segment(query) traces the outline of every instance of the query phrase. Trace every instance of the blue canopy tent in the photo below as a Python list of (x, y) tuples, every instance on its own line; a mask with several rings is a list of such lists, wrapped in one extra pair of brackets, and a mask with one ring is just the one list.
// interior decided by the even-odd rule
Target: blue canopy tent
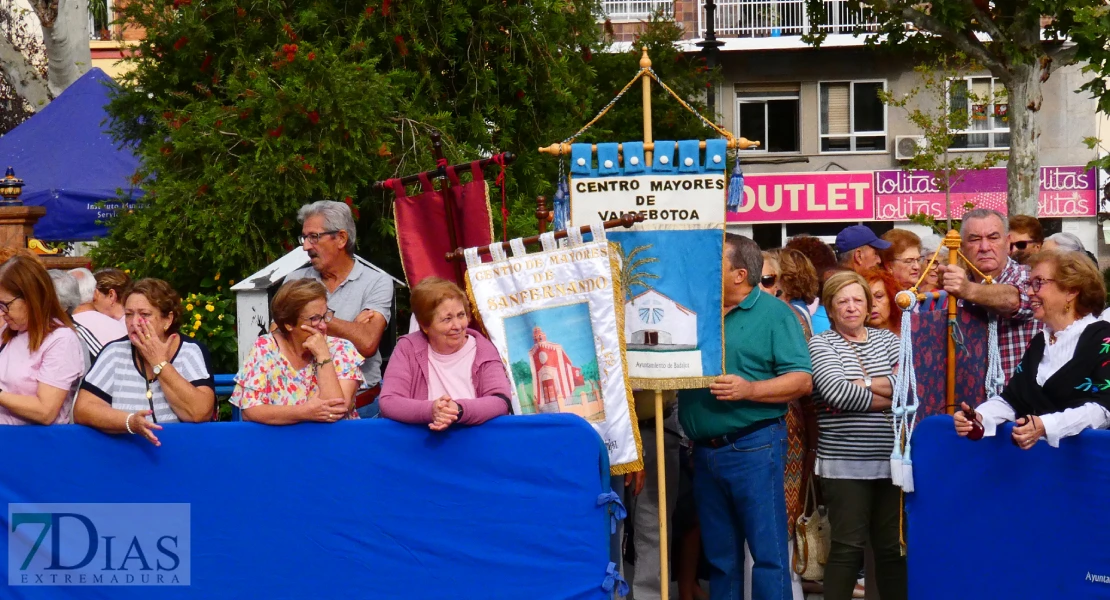
[(107, 227), (101, 222), (111, 215), (111, 211), (97, 206), (101, 202), (118, 200), (121, 188), (128, 197), (137, 198), (142, 192), (131, 185), (131, 178), (138, 168), (139, 160), (130, 150), (118, 146), (107, 133), (107, 115), (105, 107), (109, 99), (109, 86), (115, 82), (100, 69), (93, 68), (70, 86), (57, 98), (31, 118), (0, 138), (0, 166), (13, 166), (17, 176), (25, 181), (21, 199), (25, 205), (46, 207), (47, 213), (34, 227), (34, 237), (49, 241), (75, 241), (90, 240), (107, 235)]

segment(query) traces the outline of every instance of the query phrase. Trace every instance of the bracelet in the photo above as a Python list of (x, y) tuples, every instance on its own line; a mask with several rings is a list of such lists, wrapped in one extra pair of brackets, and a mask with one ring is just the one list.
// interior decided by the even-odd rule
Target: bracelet
[(332, 357), (328, 357), (328, 358), (321, 360), (314, 360), (314, 364), (318, 367), (321, 367), (326, 365), (330, 363), (332, 363)]
[(125, 421), (125, 426), (128, 433), (134, 435), (135, 433), (132, 429), (130, 425), (130, 418), (136, 414), (137, 413), (129, 413)]

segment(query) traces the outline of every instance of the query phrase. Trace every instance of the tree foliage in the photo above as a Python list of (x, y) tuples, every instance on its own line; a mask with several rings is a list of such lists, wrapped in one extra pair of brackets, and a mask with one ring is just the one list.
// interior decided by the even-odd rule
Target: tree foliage
[[(1043, 83), (1059, 68), (1074, 63), (1078, 46), (1063, 42), (1068, 35), (1074, 35), (1085, 14), (1103, 5), (1102, 0), (1034, 0), (1030, 2), (973, 0), (936, 0), (926, 3), (910, 0), (879, 0), (867, 3), (849, 0), (849, 11), (861, 11), (866, 21), (879, 23), (875, 29), (856, 28), (856, 34), (868, 34), (868, 44), (930, 57), (940, 57), (961, 53), (1001, 80), (1008, 90), (1011, 137), (1008, 166), (1008, 201), (1010, 214), (1036, 214), (1039, 191), (1039, 164), (1036, 147), (1040, 131), (1036, 117), (1041, 108)], [(827, 6), (825, 0), (806, 0), (811, 22), (828, 23)], [(808, 38), (816, 45), (822, 41), (823, 33)], [(1099, 44), (1105, 44), (1106, 32), (1103, 28)]]
[[(990, 152), (980, 155), (965, 153), (954, 154), (950, 152), (958, 136), (970, 129), (972, 118), (967, 109), (967, 104), (989, 105), (1005, 99), (976, 95), (971, 89), (961, 90), (967, 101), (957, 105), (951, 101), (952, 85), (958, 85), (955, 81), (966, 73), (978, 70), (977, 66), (959, 53), (914, 67), (921, 82), (901, 97), (887, 91), (880, 92), (880, 99), (886, 104), (904, 111), (909, 121), (922, 132), (925, 143), (914, 156), (903, 165), (905, 171), (925, 170), (932, 175), (934, 186), (945, 193), (946, 203), (947, 228), (951, 228), (951, 189), (965, 177), (968, 172), (991, 168), (1006, 157), (1002, 152)], [(927, 216), (921, 219), (930, 226), (934, 226), (933, 217)]]
[(310, 0), (132, 0), (122, 11), (126, 25), (146, 29), (134, 67), (109, 106), (118, 140), (135, 146), (144, 164), (136, 179), (146, 192), (145, 208), (117, 214), (95, 257), (99, 262), (125, 265), (184, 287), (215, 271), (239, 278), (282, 254), (300, 230), (294, 219), (298, 206), (318, 198), (347, 199), (357, 210), (360, 252), (398, 274), (390, 194), (370, 189), (373, 181), (434, 168), (428, 133), (441, 131), (448, 160), (460, 163), (507, 149), (520, 157), (509, 169), (508, 194), (513, 211), (509, 230), (517, 235), (534, 229), (534, 197), (552, 191), (556, 164), (534, 150), (584, 121), (591, 108), (593, 73), (590, 63), (601, 43), (592, 0), (485, 1), (371, 0), (368, 4)]

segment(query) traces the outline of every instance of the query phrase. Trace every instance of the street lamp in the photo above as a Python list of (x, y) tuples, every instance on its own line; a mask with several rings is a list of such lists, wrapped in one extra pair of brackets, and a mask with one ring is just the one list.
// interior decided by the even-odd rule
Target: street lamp
[(4, 177), (0, 181), (0, 205), (5, 206), (21, 206), (22, 202), (19, 199), (24, 182), (15, 176), (13, 167), (8, 166)]
[[(717, 59), (720, 47), (725, 44), (717, 40), (715, 29), (715, 19), (716, 7), (715, 0), (705, 0), (706, 28), (703, 41), (697, 43), (706, 59), (706, 66), (710, 71), (717, 66)], [(711, 119), (716, 122), (717, 116), (715, 108), (715, 87), (708, 90), (707, 97), (707, 108)]]

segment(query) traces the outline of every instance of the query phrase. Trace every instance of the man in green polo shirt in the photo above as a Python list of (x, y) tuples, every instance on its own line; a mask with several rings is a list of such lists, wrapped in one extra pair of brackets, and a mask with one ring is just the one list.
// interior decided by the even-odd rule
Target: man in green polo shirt
[(784, 469), (787, 445), (785, 419), (787, 403), (812, 391), (811, 362), (803, 332), (789, 305), (759, 290), (758, 282), (762, 271), (762, 255), (757, 243), (746, 237), (727, 233), (723, 258), (724, 292), (725, 373), (706, 389), (679, 392), (679, 420), (688, 437), (694, 441), (694, 488), (706, 557), (711, 566), (710, 591), (712, 600), (731, 600), (744, 597), (744, 545), (746, 541), (754, 560), (752, 597), (764, 600), (788, 600), (792, 598), (784, 487)]

